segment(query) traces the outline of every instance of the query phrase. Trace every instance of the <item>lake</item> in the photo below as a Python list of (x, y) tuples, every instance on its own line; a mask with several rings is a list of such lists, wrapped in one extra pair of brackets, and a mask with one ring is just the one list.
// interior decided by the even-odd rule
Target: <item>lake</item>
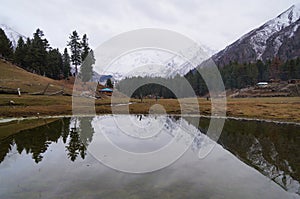
[[(129, 115), (103, 115), (94, 117), (36, 119), (9, 121), (0, 123), (0, 198), (150, 198), (270, 198), (274, 199), (291, 198), (300, 198), (300, 126), (295, 124), (284, 124), (269, 122), (226, 119), (221, 136), (216, 143), (206, 134), (210, 119), (206, 118), (200, 118), (200, 122), (196, 122), (195, 117)], [(199, 150), (209, 146), (213, 146), (205, 157), (199, 158)], [(143, 154), (143, 159), (135, 159), (139, 154)], [(180, 127), (185, 127), (183, 132)]]

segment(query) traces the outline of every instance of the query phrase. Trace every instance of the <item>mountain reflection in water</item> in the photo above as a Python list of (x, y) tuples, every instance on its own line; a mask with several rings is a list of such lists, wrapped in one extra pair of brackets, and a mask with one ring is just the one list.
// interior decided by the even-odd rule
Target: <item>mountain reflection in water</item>
[[(288, 191), (300, 195), (300, 158), (299, 154), (300, 144), (300, 126), (288, 124), (279, 124), (267, 122), (230, 120), (226, 120), (224, 128), (218, 143), (233, 154), (242, 161), (269, 178)], [(50, 145), (62, 141), (64, 145), (64, 149), (65, 157), (74, 162), (80, 159), (82, 160), (86, 158), (89, 145), (93, 140), (93, 135), (96, 133), (94, 129), (95, 122), (109, 116), (103, 116), (92, 118), (88, 117), (74, 118), (62, 118), (38, 127), (21, 130), (20, 132), (11, 134), (15, 129), (13, 128), (2, 131), (1, 128), (4, 124), (0, 125), (1, 134), (9, 134), (0, 140), (0, 165), (12, 156), (18, 154), (30, 154), (35, 163), (39, 164), (48, 155), (47, 151)], [(195, 153), (203, 146), (203, 137), (209, 123), (209, 119), (201, 118), (199, 126), (192, 117), (181, 118), (179, 117), (171, 117), (170, 121), (176, 122), (178, 120), (182, 119), (200, 129), (191, 146), (192, 151)], [(149, 116), (138, 115), (129, 117), (135, 117), (137, 121), (147, 123), (149, 119)], [(168, 139), (173, 138), (170, 134)], [(167, 126), (172, 128), (172, 125)]]

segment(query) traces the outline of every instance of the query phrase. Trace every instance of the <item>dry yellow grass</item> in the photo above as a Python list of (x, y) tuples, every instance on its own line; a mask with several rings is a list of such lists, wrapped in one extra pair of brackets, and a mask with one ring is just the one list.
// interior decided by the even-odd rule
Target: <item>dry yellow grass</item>
[[(177, 99), (161, 99), (157, 101), (154, 99), (146, 99), (142, 101), (135, 99), (130, 99), (131, 104), (128, 106), (125, 105), (117, 106), (121, 104), (126, 103), (126, 99), (118, 99), (112, 104), (110, 98), (104, 99), (99, 99), (95, 100), (82, 97), (83, 98), (79, 98), (79, 104), (78, 108), (80, 113), (87, 114), (92, 114), (91, 105), (95, 108), (97, 114), (108, 114), (112, 113), (112, 106), (113, 106), (114, 113), (123, 114), (128, 112), (132, 114), (148, 114), (151, 107), (157, 104), (161, 105), (168, 114), (182, 114), (181, 106), (185, 110), (184, 114), (198, 114), (197, 108), (200, 107), (200, 115), (211, 115), (211, 102), (203, 98), (198, 98), (199, 105), (197, 104), (195, 99), (180, 99), (181, 105)], [(227, 116), (235, 117), (250, 118), (267, 119), (279, 121), (296, 122), (300, 122), (300, 97), (281, 97), (279, 98), (245, 98), (233, 99), (229, 98), (227, 101)], [(2, 95), (0, 97), (0, 116), (5, 117), (21, 117), (43, 115), (68, 115), (72, 114), (72, 98), (68, 96), (38, 96), (24, 95), (21, 97), (14, 95)], [(16, 103), (12, 106), (9, 104), (10, 99)]]
[(251, 118), (268, 119), (281, 121), (285, 121), (300, 122), (300, 97), (279, 97), (275, 98), (253, 98), (233, 99), (229, 99), (227, 105), (227, 116), (244, 117)]
[(59, 81), (55, 80), (28, 72), (23, 69), (16, 66), (8, 62), (6, 62), (0, 59), (0, 71), (1, 69), (0, 78), (0, 87), (3, 88), (7, 88), (17, 90), (17, 88), (21, 88), (21, 92), (30, 92), (28, 93), (36, 92), (40, 92), (44, 90), (49, 83), (49, 86), (47, 90), (47, 92), (54, 92), (62, 89), (63, 86), (65, 86), (65, 91), (69, 93), (71, 93), (71, 89), (68, 82), (66, 81)]

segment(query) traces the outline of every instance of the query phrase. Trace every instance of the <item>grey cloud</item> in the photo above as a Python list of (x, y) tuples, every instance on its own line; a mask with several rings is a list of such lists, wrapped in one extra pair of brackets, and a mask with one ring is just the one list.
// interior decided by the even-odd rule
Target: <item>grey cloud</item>
[(65, 46), (71, 31), (76, 29), (80, 34), (87, 33), (90, 39), (90, 43), (92, 47), (96, 47), (102, 42), (119, 33), (134, 29), (148, 27), (153, 27), (170, 29), (185, 34), (195, 40), (208, 46), (219, 50), (237, 39), (248, 31), (257, 27), (268, 20), (275, 17), (293, 4), (299, 2), (294, 0), (254, 0), (250, 1), (230, 0), (189, 0), (185, 1), (179, 0), (146, 1), (138, 0), (113, 0), (109, 1), (101, 0), (76, 1), (66, 0), (60, 0), (44, 1), (32, 0), (32, 2), (11, 0), (2, 2), (0, 9), (0, 23), (5, 23), (24, 35), (31, 36), (35, 29), (39, 27), (44, 31), (46, 36), (54, 47), (58, 47), (62, 50)]

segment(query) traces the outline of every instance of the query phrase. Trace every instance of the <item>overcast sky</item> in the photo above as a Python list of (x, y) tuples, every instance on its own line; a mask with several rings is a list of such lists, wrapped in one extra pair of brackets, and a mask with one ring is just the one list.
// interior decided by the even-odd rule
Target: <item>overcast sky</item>
[(123, 32), (139, 28), (151, 27), (156, 28), (164, 28), (176, 31), (186, 35), (198, 42), (216, 50), (222, 49), (249, 31), (261, 25), (270, 19), (274, 18), (294, 4), (300, 2), (295, 0), (253, 0), (249, 1), (239, 0), (144, 0), (95, 0), (91, 1), (53, 0), (46, 1), (34, 0), (27, 1), (15, 0), (2, 0), (0, 8), (0, 23), (4, 23), (23, 35), (31, 37), (34, 31), (38, 28), (42, 29), (51, 46), (63, 49), (66, 45), (69, 35), (73, 30), (77, 30), (80, 35), (87, 33), (91, 47), (94, 48), (113, 36)]

